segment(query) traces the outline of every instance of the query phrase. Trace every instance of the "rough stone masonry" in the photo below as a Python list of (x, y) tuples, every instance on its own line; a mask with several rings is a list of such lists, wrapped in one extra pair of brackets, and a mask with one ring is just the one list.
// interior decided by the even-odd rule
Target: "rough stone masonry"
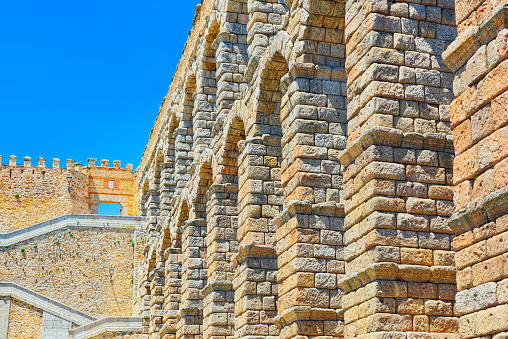
[(203, 0), (197, 9), (193, 27), (136, 174), (141, 214), (147, 216), (145, 259), (138, 275), (146, 339), (365, 338), (427, 339), (508, 338), (508, 269), (508, 2), (504, 0), (346, 0)]
[[(508, 331), (508, 0), (266, 0), (201, 0), (181, 60), (161, 106), (133, 184), (132, 169), (110, 168), (105, 160), (97, 167), (93, 158), (86, 169), (71, 161), (60, 171), (58, 158), (49, 169), (41, 157), (37, 168), (26, 157), (24, 166), (17, 166), (15, 156), (0, 171), (0, 218), (5, 230), (13, 230), (68, 212), (96, 213), (99, 202), (121, 202), (125, 213), (147, 217), (143, 237), (135, 246), (142, 263), (136, 266), (125, 296), (133, 288), (133, 312), (142, 314), (144, 339), (471, 339), (507, 339)], [(21, 318), (38, 319), (37, 326), (44, 326), (38, 311), (13, 300), (14, 321), (3, 311), (2, 318), (13, 324), (14, 337), (26, 336)], [(85, 232), (82, 242), (92, 249), (98, 238), (110, 243), (109, 234), (89, 239)], [(18, 258), (4, 250), (4, 264), (16, 270)], [(72, 172), (75, 182), (69, 187), (65, 175)], [(42, 273), (28, 271), (28, 276), (36, 281)], [(50, 257), (45, 266), (57, 270)], [(128, 280), (129, 268), (119, 273)], [(74, 247), (72, 231), (67, 240)], [(100, 302), (95, 296), (85, 303)], [(17, 281), (31, 282), (21, 275)], [(25, 215), (13, 213), (23, 208)]]

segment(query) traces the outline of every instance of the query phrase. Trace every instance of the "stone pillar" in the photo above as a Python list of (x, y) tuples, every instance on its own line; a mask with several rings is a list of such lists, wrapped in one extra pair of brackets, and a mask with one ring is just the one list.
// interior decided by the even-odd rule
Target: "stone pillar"
[(338, 284), (346, 293), (344, 300), (345, 337), (418, 336), (422, 331), (434, 337), (458, 337), (458, 320), (454, 313), (455, 277), (454, 254), (451, 247), (452, 232), (446, 223), (453, 210), (452, 177), (453, 149), (449, 118), (449, 105), (453, 99), (451, 71), (444, 65), (440, 56), (444, 49), (456, 36), (453, 18), (453, 1), (427, 1), (420, 3), (351, 0), (346, 3), (346, 23), (348, 106), (348, 145), (340, 160), (344, 166), (345, 230), (345, 243), (346, 277)]
[(170, 248), (165, 251), (164, 255), (166, 260), (165, 267), (166, 273), (165, 271), (164, 312), (163, 321), (164, 325), (160, 333), (163, 339), (172, 339), (176, 338), (178, 323), (178, 311), (180, 308), (182, 279), (181, 281), (182, 259), (181, 248)]
[(192, 339), (203, 334), (203, 302), (200, 292), (205, 286), (207, 282), (206, 257), (205, 238), (207, 233), (206, 220), (202, 219), (186, 220), (182, 236), (182, 252), (183, 258), (181, 276), (182, 281), (181, 292), (181, 302), (178, 314), (177, 339)]
[(194, 142), (192, 146), (192, 152), (196, 155), (193, 160), (197, 162), (199, 154), (211, 143), (212, 136), (211, 129), (217, 116), (216, 109), (217, 91), (216, 74), (215, 51), (212, 47), (213, 41), (208, 41), (208, 39), (213, 39), (217, 32), (213, 32), (204, 40), (202, 48), (206, 50), (199, 53), (202, 59), (200, 63), (201, 69), (197, 71), (196, 78), (196, 91), (194, 94), (194, 105), (192, 113), (193, 135)]
[[(213, 169), (218, 176), (215, 180), (216, 184), (212, 185), (208, 191), (209, 197), (206, 202), (208, 231), (206, 241), (207, 249), (208, 279), (207, 284), (202, 291), (204, 307), (203, 335), (205, 339), (213, 338), (217, 339), (234, 335), (234, 299), (233, 282), (235, 266), (232, 262), (233, 256), (238, 252), (237, 229), (238, 178), (235, 158), (231, 158), (229, 164), (216, 164), (219, 168)], [(212, 37), (215, 33), (215, 40), (207, 44), (203, 60), (204, 75), (210, 74), (216, 87), (216, 95), (215, 112), (210, 113), (213, 121), (219, 121), (229, 115), (235, 101), (241, 97), (241, 90), (245, 86), (244, 75), (247, 62), (247, 24), (248, 20), (247, 5), (245, 0), (235, 1), (219, 4), (219, 11), (214, 15), (220, 15), (224, 17), (226, 22), (221, 23), (220, 32), (210, 32)], [(210, 135), (213, 135), (212, 124), (207, 120)], [(214, 59), (207, 57), (213, 51)], [(232, 171), (221, 170), (226, 167)], [(202, 122), (195, 121), (195, 125)], [(219, 13), (224, 11), (226, 15)]]
[(98, 209), (99, 205), (97, 205), (93, 204), (90, 208), (91, 215), (92, 214), (93, 214), (97, 215), (98, 213)]
[(17, 158), (17, 157), (13, 155), (12, 154), (9, 158), (9, 166), (14, 167), (18, 164), (16, 164)]
[[(299, 77), (298, 70), (293, 70), (297, 77), (294, 81), (301, 90), (293, 91), (291, 84), (287, 94), (287, 100), (296, 103), (293, 107), (282, 111), (283, 146), (282, 184), (284, 188), (284, 210), (277, 219), (277, 240), (279, 295), (279, 316), (278, 321), (281, 328), (281, 338), (291, 338), (299, 336), (322, 335), (337, 338), (343, 336), (342, 292), (338, 289), (337, 282), (345, 274), (343, 240), (344, 208), (341, 203), (342, 189), (342, 175), (338, 158), (339, 151), (345, 147), (345, 132), (346, 113), (343, 106), (345, 91), (340, 81), (317, 77), (310, 80), (303, 76)], [(309, 91), (303, 94), (305, 88)]]
[[(298, 4), (292, 3), (290, 14), (281, 20), (288, 20), (285, 30), (277, 34), (278, 43), (270, 46), (269, 51), (277, 50), (269, 64), (260, 67), (264, 78), (261, 83), (261, 89), (271, 87), (271, 91), (281, 89), (280, 116), (282, 131), (282, 149), (281, 182), (284, 189), (284, 209), (275, 220), (277, 225), (278, 289), (278, 316), (276, 322), (281, 329), (279, 338), (308, 338), (312, 337), (341, 338), (343, 334), (342, 292), (336, 284), (345, 274), (343, 238), (344, 210), (342, 198), (342, 173), (338, 156), (345, 147), (347, 115), (346, 110), (345, 47), (343, 40), (344, 18), (344, 4), (340, 2), (316, 0)], [(287, 60), (288, 73), (282, 77), (280, 83), (270, 83), (274, 73), (281, 74), (282, 56)]]
[[(174, 133), (171, 133), (172, 135), (168, 137), (171, 141), (167, 145), (168, 149), (165, 150), (165, 162), (161, 164), (161, 175), (160, 196), (161, 202), (160, 207), (161, 211), (160, 212), (161, 216), (165, 219), (169, 218), (172, 206), (171, 207), (171, 202), (174, 196), (175, 188), (175, 182), (174, 178), (175, 172), (175, 156)], [(162, 222), (163, 226), (166, 222), (165, 220)], [(130, 166), (127, 164), (127, 168)]]
[(245, 0), (234, 0), (227, 3), (227, 7), (228, 15), (226, 16), (228, 23), (223, 25), (222, 30), (216, 38), (211, 47), (215, 49), (216, 65), (215, 77), (217, 84), (217, 91), (216, 114), (224, 116), (229, 113), (236, 99), (240, 98), (244, 79), (243, 75), (245, 71), (247, 59), (247, 28), (248, 16), (246, 2)]
[(457, 281), (456, 309), (460, 317), (459, 328), (462, 338), (506, 338), (508, 329), (508, 178), (508, 31), (506, 27), (508, 15), (508, 1), (486, 1), (475, 4), (460, 0), (456, 2), (458, 31), (459, 35), (456, 41), (450, 45), (443, 55), (447, 64), (455, 71), (454, 91), (458, 95), (451, 106), (450, 114), (456, 154), (454, 165), (454, 190), (455, 212), (450, 219), (450, 225), (456, 234), (453, 244), (456, 251)]
[[(162, 328), (162, 321), (164, 314), (164, 310), (163, 306), (164, 300), (165, 271), (164, 263), (156, 266), (156, 268), (151, 271), (149, 275), (150, 287), (151, 298), (150, 299), (150, 325), (149, 332), (152, 337), (157, 336), (160, 332)], [(157, 253), (155, 253), (155, 258), (152, 257), (155, 262), (157, 262)]]
[(95, 167), (96, 165), (97, 159), (89, 158), (88, 161), (88, 167), (91, 168)]
[(248, 60), (256, 59), (259, 60), (270, 43), (270, 38), (277, 34), (281, 27), (283, 16), (287, 13), (288, 9), (285, 4), (285, 1), (277, 0), (273, 1), (248, 1), (249, 21), (248, 25), (249, 29), (247, 38), (248, 44)]
[(207, 216), (208, 234), (206, 240), (207, 251), (208, 281), (201, 293), (204, 298), (204, 339), (234, 335), (234, 325), (232, 321), (234, 317), (234, 294), (232, 281), (234, 277), (234, 266), (231, 261), (231, 257), (238, 251), (238, 244), (236, 234), (238, 212), (236, 208), (237, 196), (237, 185), (231, 184), (214, 184), (208, 190), (209, 199), (207, 203)]
[(46, 159), (41, 157), (39, 157), (38, 160), (38, 167), (42, 167), (42, 168), (46, 166), (45, 163), (46, 163)]
[(67, 169), (70, 170), (74, 170), (75, 162), (74, 160), (69, 159), (66, 161), (67, 167)]
[(25, 157), (24, 158), (24, 167), (31, 167), (31, 157), (27, 157), (29, 156)]
[(116, 169), (120, 169), (121, 167), (121, 161), (117, 160), (114, 160), (113, 162), (115, 170)]
[(280, 333), (274, 324), (274, 320), (277, 314), (276, 308), (277, 294), (277, 261), (275, 249), (275, 226), (273, 217), (279, 213), (282, 205), (282, 191), (280, 185), (280, 138), (266, 136), (266, 138), (256, 137), (247, 140), (241, 144), (241, 154), (238, 159), (239, 168), (238, 239), (240, 243), (238, 253), (233, 259), (236, 269), (233, 285), (235, 293), (235, 338), (242, 338), (252, 336), (260, 336), (267, 337), (276, 336)]
[(120, 203), (121, 207), (121, 213), (119, 213), (123, 216), (128, 216), (129, 214), (129, 204), (127, 200), (126, 202), (122, 202)]
[(147, 236), (147, 251), (144, 270), (145, 274), (143, 284), (145, 288), (144, 292), (145, 310), (143, 313), (144, 319), (144, 325), (149, 322), (148, 333), (152, 336), (158, 333), (161, 329), (164, 310), (164, 296), (165, 274), (164, 259), (159, 257), (164, 254), (159, 252), (157, 245), (161, 227), (160, 222), (160, 198), (159, 194), (160, 176), (160, 167), (154, 163), (150, 169), (149, 195), (146, 203), (147, 215), (147, 222), (146, 226)]
[[(182, 120), (179, 127), (175, 129), (176, 133), (175, 142), (175, 170), (174, 179), (176, 188), (175, 193), (179, 195), (186, 186), (189, 179), (190, 181), (190, 175), (188, 172), (188, 168), (192, 164), (193, 158), (192, 145), (193, 145), (192, 122), (192, 106), (185, 106), (184, 109)], [(186, 93), (186, 97), (188, 102), (188, 97), (192, 98), (192, 93)]]
[(105, 159), (102, 159), (101, 162), (101, 167), (103, 167), (108, 168), (109, 164), (109, 160)]
[(52, 160), (53, 164), (53, 168), (60, 168), (60, 159), (56, 158), (55, 158), (53, 159)]
[(171, 204), (175, 189), (174, 174), (175, 153), (174, 144), (174, 136), (170, 135), (170, 140), (166, 146), (164, 161), (161, 165), (160, 202), (160, 215), (162, 230), (159, 240), (158, 248), (162, 249), (165, 262), (164, 310), (163, 320), (162, 318), (163, 325), (160, 334), (162, 339), (172, 339), (176, 338), (178, 319), (177, 319), (181, 298), (181, 265), (182, 261), (181, 248), (181, 243), (177, 241), (176, 233), (169, 230), (169, 222), (171, 219)]
[(83, 167), (84, 166), (80, 163), (75, 163), (74, 168), (75, 169), (77, 173), (82, 173)]
[(0, 154), (0, 167), (2, 164), (3, 158)]

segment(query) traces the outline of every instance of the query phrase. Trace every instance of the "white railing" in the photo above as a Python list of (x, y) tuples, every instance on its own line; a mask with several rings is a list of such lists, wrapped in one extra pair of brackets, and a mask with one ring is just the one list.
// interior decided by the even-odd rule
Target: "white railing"
[(4, 246), (8, 246), (67, 227), (79, 228), (80, 227), (94, 227), (111, 228), (134, 229), (141, 229), (141, 226), (145, 219), (144, 217), (128, 216), (111, 216), (86, 214), (70, 214), (61, 216), (36, 224), (17, 230), (10, 232), (0, 233), (0, 251)]
[(93, 338), (93, 337), (106, 332), (142, 332), (142, 317), (131, 317), (119, 316), (117, 317), (105, 317), (74, 329), (69, 329), (69, 339), (84, 339)]
[(97, 319), (85, 313), (59, 302), (54, 300), (34, 291), (13, 283), (5, 282), (0, 282), (0, 295), (3, 296), (11, 296), (10, 297), (24, 302), (35, 307), (78, 325), (85, 325), (96, 320)]

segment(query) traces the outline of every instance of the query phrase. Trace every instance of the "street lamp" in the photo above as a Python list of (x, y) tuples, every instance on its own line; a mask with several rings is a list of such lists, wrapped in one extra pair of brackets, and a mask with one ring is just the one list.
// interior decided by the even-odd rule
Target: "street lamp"
[(109, 269), (110, 278), (109, 279), (110, 283), (112, 280), (113, 275), (114, 271), (114, 268), (111, 266)]
[(68, 183), (68, 192), (71, 193), (71, 188), (70, 186), (72, 181), (72, 177), (69, 173), (67, 177), (66, 178), (66, 179)]

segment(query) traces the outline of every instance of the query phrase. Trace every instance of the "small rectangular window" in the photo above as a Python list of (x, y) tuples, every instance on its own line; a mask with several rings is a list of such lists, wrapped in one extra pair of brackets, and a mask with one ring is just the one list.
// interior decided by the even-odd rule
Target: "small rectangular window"
[(115, 187), (115, 181), (113, 180), (109, 180), (108, 183), (108, 188), (110, 189), (114, 189)]

